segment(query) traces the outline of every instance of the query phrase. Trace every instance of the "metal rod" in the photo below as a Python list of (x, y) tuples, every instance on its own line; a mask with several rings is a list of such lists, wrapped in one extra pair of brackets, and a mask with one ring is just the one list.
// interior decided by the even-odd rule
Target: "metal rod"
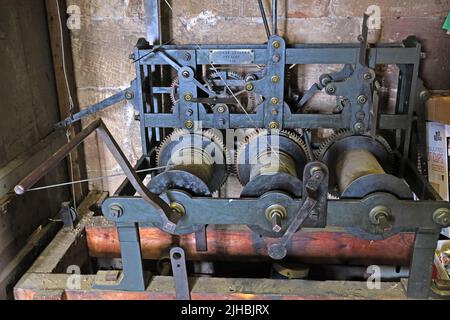
[(65, 145), (54, 154), (51, 158), (46, 161), (18, 183), (14, 189), (15, 193), (18, 195), (22, 195), (57, 165), (61, 161), (66, 157), (80, 144), (94, 131), (102, 124), (101, 119), (95, 121), (87, 127), (74, 137), (70, 142)]
[(258, 2), (261, 14), (263, 21), (263, 22), (267, 36), (268, 40), (269, 39), (271, 35), (268, 23), (267, 18), (262, 0), (258, 0)]
[(277, 17), (277, 0), (273, 0), (272, 3), (272, 9), (273, 13), (272, 24), (273, 22), (272, 31), (273, 35), (277, 35), (277, 24), (278, 26)]

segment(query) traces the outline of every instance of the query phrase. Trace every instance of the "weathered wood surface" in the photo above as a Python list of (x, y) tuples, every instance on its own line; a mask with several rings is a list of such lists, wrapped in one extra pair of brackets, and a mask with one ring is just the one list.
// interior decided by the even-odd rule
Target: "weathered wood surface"
[[(50, 42), (53, 60), (60, 115), (60, 119), (62, 120), (79, 111), (79, 106), (75, 81), (71, 44), (71, 38), (68, 30), (66, 26), (66, 21), (62, 20), (66, 17), (66, 0), (57, 0), (58, 2), (51, 0), (45, 0), (48, 19), (48, 26), (50, 38)], [(83, 145), (81, 145), (71, 153), (72, 161), (73, 179), (77, 181), (86, 179), (86, 168)], [(87, 183), (74, 185), (75, 196), (79, 204), (88, 193)], [(71, 139), (81, 130), (81, 124), (77, 123), (68, 129)], [(73, 102), (73, 109), (71, 109), (69, 97), (71, 97)], [(58, 14), (58, 7), (60, 11)]]
[[(191, 299), (196, 300), (329, 300), (333, 299), (352, 300), (376, 299), (391, 300), (406, 299), (403, 287), (400, 283), (381, 283), (381, 290), (368, 290), (366, 282), (336, 281), (273, 280), (265, 279), (205, 278), (190, 278)], [(20, 300), (154, 300), (175, 300), (175, 294), (173, 278), (158, 276), (153, 278), (145, 292), (104, 291), (91, 289), (97, 277), (93, 275), (85, 276), (80, 276), (80, 286), (78, 290), (68, 289), (67, 284), (74, 283), (68, 274), (44, 274), (28, 273), (15, 288), (15, 299)]]
[(82, 266), (88, 258), (88, 255), (85, 237), (85, 226), (95, 213), (91, 211), (90, 207), (106, 197), (106, 193), (96, 192), (90, 192), (88, 196), (78, 208), (79, 221), (75, 229), (69, 229), (67, 228), (60, 230), (51, 243), (47, 247), (34, 263), (28, 271), (34, 273), (41, 273), (64, 272), (66, 267), (72, 264), (75, 265)]
[[(371, 241), (358, 238), (349, 234), (342, 230), (309, 230), (296, 233), (288, 248), (288, 256), (292, 259), (312, 263), (347, 263), (369, 265), (374, 263), (392, 265), (409, 265), (414, 238), (414, 234), (406, 233), (400, 234), (382, 241)], [(238, 260), (243, 261), (247, 260), (258, 261), (262, 259), (269, 259), (266, 248), (274, 240), (261, 238), (245, 227), (233, 226), (209, 226), (207, 230), (208, 244), (208, 252), (196, 252), (195, 235), (175, 237), (154, 228), (141, 228), (140, 233), (143, 258), (149, 259), (158, 259), (168, 252), (173, 245), (179, 244), (186, 252), (187, 258), (191, 260), (211, 260), (215, 261)], [(93, 257), (120, 257), (120, 245), (118, 241), (116, 228), (107, 222), (101, 217), (95, 217), (86, 228), (87, 244), (89, 248), (89, 255)]]

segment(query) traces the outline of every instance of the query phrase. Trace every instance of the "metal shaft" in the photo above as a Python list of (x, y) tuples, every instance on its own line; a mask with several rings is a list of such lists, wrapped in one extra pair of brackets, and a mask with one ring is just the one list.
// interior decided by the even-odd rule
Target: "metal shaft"
[(277, 24), (278, 26), (277, 17), (277, 0), (273, 0), (272, 3), (272, 9), (273, 13), (272, 24), (273, 22), (272, 31), (273, 35), (277, 35)]
[(22, 195), (49, 172), (54, 168), (65, 158), (80, 144), (94, 131), (100, 126), (102, 120), (96, 120), (77, 135), (68, 143), (60, 149), (49, 159), (33, 171), (16, 185), (14, 190), (17, 195)]
[(267, 36), (268, 40), (269, 39), (271, 35), (268, 23), (267, 18), (262, 0), (258, 0), (258, 2), (261, 14), (263, 21), (263, 22)]

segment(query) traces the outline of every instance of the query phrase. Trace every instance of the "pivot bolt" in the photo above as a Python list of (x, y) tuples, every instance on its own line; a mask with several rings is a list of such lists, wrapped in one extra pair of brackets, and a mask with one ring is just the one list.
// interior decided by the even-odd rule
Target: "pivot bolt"
[(369, 214), (369, 219), (372, 224), (375, 225), (379, 226), (384, 230), (390, 227), (391, 223), (390, 222), (391, 217), (391, 213), (390, 209), (384, 206), (375, 206), (377, 207), (373, 208)]
[(282, 221), (282, 216), (280, 212), (274, 212), (272, 215), (271, 221), (272, 225), (272, 230), (277, 233), (278, 233), (282, 230), (281, 219)]
[(326, 92), (330, 95), (334, 94), (335, 92), (336, 94), (336, 86), (333, 84), (328, 84), (326, 87)]
[(280, 77), (278, 76), (273, 76), (271, 79), (272, 83), (275, 84), (280, 82)]
[(444, 227), (449, 227), (450, 225), (450, 210), (446, 208), (438, 208), (433, 214), (433, 221), (438, 224)]
[(363, 79), (366, 80), (371, 80), (372, 78), (372, 74), (369, 72), (365, 73), (364, 72)]
[(279, 233), (282, 229), (282, 220), (286, 219), (287, 217), (287, 213), (286, 208), (280, 205), (276, 204), (271, 206), (266, 210), (266, 218), (270, 221), (272, 226), (272, 230), (277, 233)]
[(109, 206), (109, 211), (110, 215), (114, 218), (119, 218), (123, 215), (124, 211), (123, 207), (119, 204), (115, 203)]
[(125, 96), (126, 100), (130, 100), (134, 99), (134, 92), (130, 91), (126, 91)]
[(251, 83), (247, 83), (245, 86), (246, 91), (250, 91), (249, 92), (254, 90), (254, 85)]
[(192, 93), (186, 93), (184, 96), (185, 101), (192, 101), (193, 97)]
[(427, 101), (430, 97), (431, 95), (429, 91), (428, 90), (425, 90), (421, 91), (419, 96), (420, 98), (423, 102)]
[(190, 120), (189, 120), (185, 122), (185, 127), (188, 129), (193, 129), (194, 127), (194, 122)]
[(186, 214), (186, 211), (183, 205), (177, 202), (174, 202), (169, 205), (169, 206), (171, 209), (182, 217), (183, 216)]
[(280, 129), (279, 128), (280, 126), (278, 122), (276, 121), (272, 121), (274, 122), (270, 122), (269, 127), (269, 129), (274, 130)]
[(281, 61), (281, 56), (278, 54), (274, 54), (272, 57), (272, 61), (275, 63), (277, 63)]
[(357, 99), (358, 103), (362, 105), (366, 103), (367, 101), (367, 97), (364, 95), (360, 95)]
[(280, 100), (276, 97), (274, 97), (271, 99), (271, 103), (274, 105), (278, 105), (279, 101)]
[(187, 70), (185, 70), (182, 72), (182, 76), (185, 78), (189, 78), (190, 74), (191, 73)]
[(281, 45), (279, 41), (274, 41), (272, 45), (273, 45), (273, 48), (278, 49), (282, 46)]
[(354, 126), (355, 131), (359, 133), (363, 132), (365, 128), (365, 125), (361, 122), (357, 122)]
[(219, 113), (223, 113), (227, 110), (226, 109), (223, 105), (219, 105), (221, 106), (218, 106), (217, 111)]
[(192, 58), (190, 53), (189, 52), (185, 52), (183, 57), (185, 61), (190, 61), (191, 59)]

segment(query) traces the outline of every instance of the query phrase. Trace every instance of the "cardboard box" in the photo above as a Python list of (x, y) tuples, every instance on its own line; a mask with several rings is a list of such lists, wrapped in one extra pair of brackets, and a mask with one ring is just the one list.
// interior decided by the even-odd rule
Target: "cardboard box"
[[(449, 159), (450, 151), (449, 153), (450, 141), (450, 125), (434, 122), (427, 122), (427, 129), (428, 153), (428, 170), (429, 182), (444, 200), (449, 201)], [(445, 228), (442, 233), (450, 238), (450, 228)]]
[(426, 106), (427, 116), (427, 120), (441, 123), (450, 125), (450, 95), (446, 96), (433, 96), (427, 101)]

